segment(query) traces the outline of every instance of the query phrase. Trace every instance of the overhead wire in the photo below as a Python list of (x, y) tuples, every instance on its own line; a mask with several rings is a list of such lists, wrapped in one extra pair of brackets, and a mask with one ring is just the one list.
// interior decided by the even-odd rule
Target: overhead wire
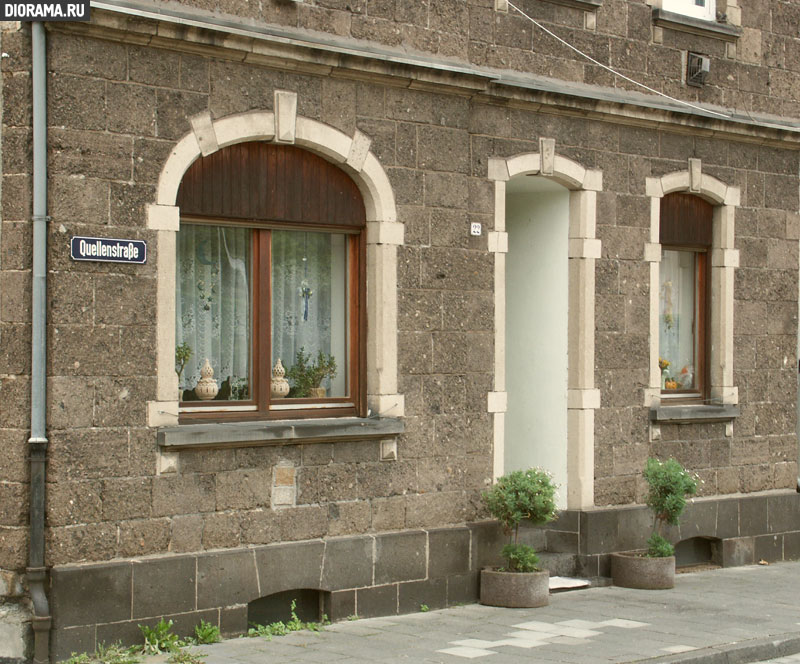
[(594, 58), (571, 44), (534, 19), (514, 4), (509, 0), (507, 4), (521, 15), (547, 34), (554, 38), (559, 42), (592, 63), (625, 80), (650, 92), (665, 98), (671, 101), (707, 114), (714, 115), (726, 119), (730, 119), (733, 115), (716, 112), (671, 96), (637, 81), (617, 71), (611, 67), (600, 62)]

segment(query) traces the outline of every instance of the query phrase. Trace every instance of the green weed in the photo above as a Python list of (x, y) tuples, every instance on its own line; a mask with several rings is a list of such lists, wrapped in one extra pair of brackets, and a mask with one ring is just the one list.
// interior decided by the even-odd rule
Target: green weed
[(179, 649), (172, 653), (171, 653), (167, 660), (168, 664), (205, 664), (205, 660), (201, 655), (185, 650)]
[(153, 629), (145, 625), (138, 625), (144, 638), (144, 644), (142, 647), (142, 653), (146, 655), (155, 655), (174, 652), (183, 644), (178, 636), (171, 631), (173, 624), (172, 620), (166, 621), (162, 618)]
[(93, 654), (83, 653), (79, 654), (75, 653), (67, 660), (66, 664), (138, 664), (141, 660), (135, 653), (133, 649), (123, 647), (120, 643), (110, 645), (100, 644)]
[(219, 627), (203, 620), (201, 620), (199, 624), (194, 627), (195, 636), (194, 641), (198, 644), (211, 644), (220, 642), (221, 639)]
[(247, 633), (247, 637), (260, 637), (270, 640), (274, 636), (284, 636), (292, 632), (307, 630), (315, 632), (321, 631), (325, 625), (331, 624), (326, 614), (324, 614), (319, 622), (304, 622), (300, 620), (296, 613), (296, 600), (292, 600), (290, 607), (290, 619), (285, 623), (281, 621), (275, 622), (269, 625), (252, 624)]
[(85, 652), (80, 654), (73, 652), (70, 658), (66, 660), (66, 664), (89, 664), (92, 662), (92, 658)]

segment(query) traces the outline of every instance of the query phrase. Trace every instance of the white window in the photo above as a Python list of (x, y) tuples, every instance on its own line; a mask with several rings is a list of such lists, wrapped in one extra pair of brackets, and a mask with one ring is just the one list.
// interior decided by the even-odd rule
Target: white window
[(706, 20), (716, 20), (716, 9), (715, 0), (662, 0), (662, 10), (676, 13), (695, 18)]

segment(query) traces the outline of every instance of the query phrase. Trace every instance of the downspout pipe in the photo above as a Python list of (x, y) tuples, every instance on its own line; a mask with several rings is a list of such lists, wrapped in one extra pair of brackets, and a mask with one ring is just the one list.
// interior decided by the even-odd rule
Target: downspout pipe
[(49, 660), (49, 641), (51, 620), (46, 588), (47, 577), (45, 565), (45, 503), (46, 465), (48, 441), (46, 434), (46, 285), (47, 263), (47, 162), (46, 71), (46, 41), (44, 23), (32, 22), (33, 173), (33, 217), (32, 320), (31, 380), (31, 433), (28, 443), (30, 466), (30, 535), (27, 577), (34, 609), (32, 624), (34, 635), (34, 664), (46, 664)]

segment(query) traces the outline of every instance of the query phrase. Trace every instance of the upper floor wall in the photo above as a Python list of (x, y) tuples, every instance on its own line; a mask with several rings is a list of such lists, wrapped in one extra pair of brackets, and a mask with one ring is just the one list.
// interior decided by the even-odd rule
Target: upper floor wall
[[(649, 0), (650, 4), (633, 0), (515, 0), (507, 6), (507, 0), (267, 0), (258, 4), (229, 1), (186, 0), (182, 6), (237, 17), (249, 23), (266, 24), (287, 29), (325, 33), (336, 38), (359, 40), (408, 53), (456, 61), (481, 67), (530, 73), (576, 83), (628, 89), (641, 89), (604, 68), (603, 64), (659, 92), (685, 100), (713, 104), (742, 111), (797, 117), (800, 94), (800, 1), (762, 0), (737, 5), (737, 0), (707, 0), (706, 19), (675, 14), (682, 0), (669, 0), (661, 9), (662, 0)], [(687, 52), (702, 54), (710, 59), (709, 74), (701, 87), (686, 85)], [(599, 63), (595, 64), (541, 29), (549, 30)]]

